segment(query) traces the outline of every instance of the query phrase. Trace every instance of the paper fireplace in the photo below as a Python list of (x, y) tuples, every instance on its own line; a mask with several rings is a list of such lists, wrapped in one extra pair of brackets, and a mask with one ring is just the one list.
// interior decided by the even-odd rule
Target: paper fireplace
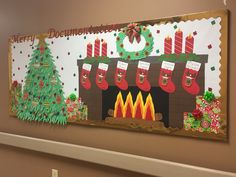
[[(118, 117), (132, 118), (136, 120), (139, 119), (153, 121), (157, 120), (163, 122), (166, 127), (173, 127), (183, 128), (183, 114), (187, 111), (192, 111), (195, 107), (195, 101), (196, 97), (184, 91), (181, 85), (181, 76), (185, 68), (186, 62), (178, 61), (175, 62), (175, 71), (172, 78), (176, 85), (176, 92), (169, 94), (161, 90), (158, 86), (158, 77), (160, 73), (161, 61), (157, 61), (157, 57), (153, 57), (149, 56), (144, 60), (151, 63), (148, 79), (151, 85), (151, 91), (147, 93), (139, 90), (135, 82), (135, 77), (138, 61), (124, 61), (130, 64), (127, 71), (127, 75), (126, 79), (129, 85), (128, 89), (124, 91), (119, 90), (115, 85), (114, 80), (114, 74), (117, 63), (120, 59), (116, 58), (111, 59), (107, 73), (106, 78), (109, 86), (107, 90), (104, 91), (98, 88), (95, 83), (96, 73), (96, 68), (98, 67), (98, 63), (96, 62), (92, 64), (93, 68), (90, 73), (90, 77), (92, 84), (91, 88), (88, 90), (84, 89), (79, 83), (79, 94), (80, 96), (88, 106), (88, 119), (95, 121), (105, 120), (106, 118), (113, 117), (120, 118)], [(197, 79), (196, 79), (200, 87), (199, 95), (203, 95), (205, 86), (204, 81), (204, 77), (205, 63), (207, 63), (207, 55), (199, 55), (200, 59), (198, 62), (202, 63)], [(84, 60), (77, 60), (78, 68), (78, 73), (80, 73)]]

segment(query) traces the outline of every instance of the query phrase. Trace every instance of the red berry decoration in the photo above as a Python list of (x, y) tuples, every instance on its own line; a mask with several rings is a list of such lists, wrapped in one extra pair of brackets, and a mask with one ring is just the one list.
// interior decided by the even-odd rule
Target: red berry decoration
[(199, 109), (195, 109), (192, 113), (193, 117), (197, 120), (201, 120), (201, 119), (203, 115), (203, 114)]
[(25, 100), (28, 99), (29, 94), (26, 92), (25, 92), (23, 96), (24, 101)]
[(39, 85), (41, 89), (43, 88), (44, 84), (45, 83), (41, 80), (40, 79)]
[(12, 83), (12, 87), (15, 88), (18, 86), (18, 81), (16, 80)]
[(59, 104), (61, 101), (61, 96), (58, 95), (56, 98), (56, 102)]

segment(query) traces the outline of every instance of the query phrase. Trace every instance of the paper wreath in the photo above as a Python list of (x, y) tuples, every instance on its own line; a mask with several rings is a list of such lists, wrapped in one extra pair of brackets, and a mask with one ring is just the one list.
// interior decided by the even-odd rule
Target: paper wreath
[(150, 54), (153, 50), (153, 38), (151, 33), (150, 30), (143, 26), (140, 26), (140, 35), (142, 35), (146, 41), (145, 46), (142, 50), (138, 51), (135, 51), (131, 52), (127, 51), (124, 47), (123, 40), (124, 42), (125, 37), (127, 37), (127, 34), (125, 30), (122, 30), (118, 35), (116, 39), (116, 45), (117, 51), (119, 54), (121, 58), (126, 59), (132, 60), (136, 60), (140, 59), (145, 58), (150, 55)]

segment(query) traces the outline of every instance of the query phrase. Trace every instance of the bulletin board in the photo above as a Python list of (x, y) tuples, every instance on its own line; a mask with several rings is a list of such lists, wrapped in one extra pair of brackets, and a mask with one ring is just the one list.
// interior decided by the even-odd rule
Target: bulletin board
[(9, 40), (9, 86), (10, 100), (9, 111), (11, 115), (23, 121), (31, 121), (38, 123), (58, 124), (64, 127), (68, 124), (106, 127), (143, 132), (193, 137), (225, 141), (227, 140), (228, 125), (227, 108), (227, 49), (228, 11), (207, 12), (146, 21), (125, 23), (64, 30), (49, 29), (47, 33), (27, 35), (12, 35)]

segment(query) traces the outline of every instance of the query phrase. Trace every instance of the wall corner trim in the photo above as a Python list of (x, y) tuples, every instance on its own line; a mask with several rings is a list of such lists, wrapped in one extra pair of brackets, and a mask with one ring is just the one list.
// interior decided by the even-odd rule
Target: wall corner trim
[(0, 132), (0, 144), (2, 144), (16, 147), (50, 154), (79, 160), (117, 168), (154, 176), (159, 176), (163, 177), (168, 176), (195, 177), (199, 176), (210, 177), (236, 177), (236, 173), (234, 173), (217, 170), (200, 167), (184, 164), (163, 160), (145, 157), (141, 156), (118, 152), (95, 148), (60, 142), (42, 139)]

